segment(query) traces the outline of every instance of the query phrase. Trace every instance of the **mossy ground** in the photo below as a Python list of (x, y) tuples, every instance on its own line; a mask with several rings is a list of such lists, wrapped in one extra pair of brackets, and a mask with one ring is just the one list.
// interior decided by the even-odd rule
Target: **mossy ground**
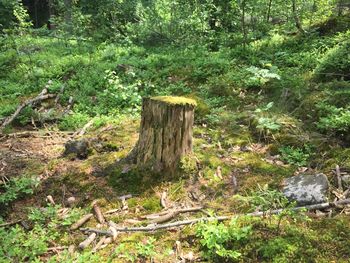
[[(335, 189), (332, 170), (337, 165), (350, 168), (350, 155), (345, 132), (325, 131), (318, 128), (320, 118), (333, 116), (326, 111), (333, 106), (348, 107), (349, 81), (332, 79), (318, 83), (313, 72), (328, 49), (335, 47), (340, 40), (348, 37), (348, 33), (327, 32), (323, 37), (313, 34), (306, 36), (285, 36), (277, 33), (248, 45), (245, 57), (240, 48), (211, 52), (204, 48), (195, 47), (184, 50), (173, 47), (151, 49), (135, 46), (127, 48), (104, 44), (99, 47), (75, 41), (62, 42), (38, 36), (23, 37), (17, 40), (19, 50), (32, 46), (37, 49), (17, 57), (15, 52), (5, 54), (0, 83), (4, 88), (0, 90), (0, 117), (9, 116), (19, 102), (37, 94), (50, 78), (54, 80), (49, 92), (58, 92), (63, 84), (67, 86), (61, 102), (64, 107), (72, 94), (77, 100), (73, 112), (57, 125), (64, 130), (76, 130), (94, 118), (94, 124), (85, 136), (91, 141), (91, 153), (85, 161), (61, 156), (66, 137), (59, 133), (53, 122), (51, 136), (32, 138), (1, 138), (0, 156), (7, 165), (4, 171), (10, 177), (26, 175), (42, 175), (43, 179), (33, 195), (23, 195), (0, 213), (7, 222), (21, 218), (30, 223), (28, 207), (37, 207), (44, 211), (48, 210), (46, 196), (51, 194), (58, 205), (66, 206), (66, 197), (75, 196), (80, 214), (91, 212), (91, 201), (97, 200), (103, 212), (122, 207), (119, 196), (126, 194), (134, 195), (127, 202), (129, 209), (108, 216), (108, 219), (127, 226), (145, 224), (131, 221), (162, 210), (159, 199), (162, 192), (167, 191), (169, 203), (191, 206), (201, 204), (207, 212), (220, 215), (251, 212), (254, 208), (249, 201), (259, 188), (268, 185), (269, 189), (279, 190), (283, 179), (307, 168), (308, 173), (324, 172)], [(254, 219), (252, 223), (254, 231), (250, 241), (237, 248), (243, 253), (242, 262), (346, 262), (350, 255), (347, 231), (350, 223), (349, 217), (343, 213), (329, 218), (315, 218), (310, 221), (284, 219), (278, 232), (274, 219)], [(179, 171), (173, 175), (155, 174), (145, 169), (117, 165), (117, 161), (126, 157), (138, 139), (139, 119), (141, 96), (154, 97), (168, 103), (195, 104), (194, 154), (183, 159)], [(64, 258), (62, 252), (55, 261), (64, 262), (72, 258), (83, 258), (84, 262), (124, 262), (140, 257), (138, 245), (144, 245), (154, 236), (155, 262), (175, 262), (174, 243), (181, 240), (184, 253), (193, 252), (196, 256), (202, 253), (193, 225), (181, 229), (151, 233), (119, 234), (116, 243), (96, 253), (95, 258), (82, 252)], [(51, 236), (49, 246), (79, 244), (86, 236), (79, 231), (68, 231), (69, 226), (57, 224), (58, 233)], [(271, 62), (278, 68), (282, 81), (270, 80), (262, 84), (250, 83), (252, 75), (246, 70), (251, 64), (267, 70)], [(282, 159), (281, 150), (285, 147), (294, 147), (307, 157), (307, 167), (297, 167)], [(5, 132), (16, 132), (24, 124), (30, 127), (31, 112), (24, 112)], [(204, 215), (199, 213), (179, 215), (178, 220)], [(43, 262), (53, 257), (53, 253), (40, 255)], [(127, 64), (128, 71), (118, 71), (118, 64)], [(49, 220), (42, 228), (46, 230), (53, 228)], [(46, 129), (39, 119), (35, 121), (41, 130)], [(95, 227), (97, 223), (93, 218), (86, 226)], [(114, 253), (120, 244), (125, 246), (119, 254)], [(164, 97), (170, 95), (186, 96), (186, 98)], [(302, 153), (306, 145), (309, 151)]]
[[(172, 179), (154, 175), (150, 171), (116, 166), (117, 160), (126, 156), (137, 140), (138, 121), (130, 120), (118, 125), (110, 126), (108, 130), (101, 133), (103, 127), (88, 133), (87, 137), (109, 147), (102, 147), (103, 151), (93, 150), (87, 160), (72, 160), (58, 156), (47, 164), (35, 165), (36, 171), (48, 170), (50, 175), (36, 191), (35, 198), (29, 198), (15, 202), (9, 211), (8, 218), (16, 218), (16, 213), (24, 206), (46, 206), (45, 197), (50, 194), (61, 204), (63, 197), (75, 196), (78, 204), (86, 213), (91, 210), (91, 202), (97, 199), (102, 211), (119, 208), (123, 205), (118, 197), (125, 194), (130, 194), (134, 196), (127, 200), (128, 210), (111, 215), (106, 218), (127, 226), (146, 224), (142, 222), (138, 223), (129, 220), (140, 220), (141, 216), (161, 211), (160, 194), (164, 191), (168, 191), (168, 202), (191, 206), (198, 204), (203, 205), (208, 210), (221, 215), (234, 213), (238, 214), (251, 211), (248, 203), (243, 200), (256, 190), (259, 185), (267, 185), (278, 190), (283, 178), (291, 176), (297, 168), (283, 163), (274, 164), (268, 161), (272, 145), (261, 142), (253, 142), (253, 137), (248, 131), (240, 134), (223, 132), (217, 129), (195, 126), (194, 133), (194, 155), (183, 160), (179, 171)], [(295, 223), (285, 220), (278, 235), (273, 226), (267, 227), (258, 223), (254, 225), (254, 235), (249, 244), (242, 245), (241, 249), (245, 259), (264, 261), (268, 262), (271, 254), (278, 263), (278, 258), (285, 260), (296, 256), (303, 261), (310, 256), (324, 260), (345, 259), (349, 252), (347, 248), (349, 245), (343, 231), (350, 222), (346, 216), (338, 216), (331, 219), (316, 219), (308, 223)], [(151, 233), (119, 234), (116, 245), (107, 247), (96, 254), (103, 259), (110, 258), (116, 247), (121, 244), (125, 244), (124, 253), (116, 255), (113, 262), (126, 262), (128, 256), (132, 257), (138, 255), (138, 244), (146, 243), (150, 238), (155, 238), (155, 253), (154, 260), (158, 262), (174, 262), (173, 248), (176, 241), (181, 241), (184, 252), (193, 252), (199, 256), (200, 243), (194, 237), (196, 228), (187, 227), (172, 231), (162, 231)], [(86, 237), (78, 231), (72, 232), (63, 231), (60, 236), (55, 237), (55, 242), (65, 245), (78, 244)], [(237, 177), (238, 187), (235, 191), (231, 181), (232, 176)], [(97, 223), (94, 218), (85, 226), (94, 228)], [(179, 215), (178, 220), (185, 219), (189, 215)], [(217, 175), (217, 167), (221, 167), (221, 176)], [(198, 199), (193, 199), (189, 193), (194, 193)], [(204, 216), (199, 213), (190, 217)], [(327, 224), (327, 228), (321, 227)]]

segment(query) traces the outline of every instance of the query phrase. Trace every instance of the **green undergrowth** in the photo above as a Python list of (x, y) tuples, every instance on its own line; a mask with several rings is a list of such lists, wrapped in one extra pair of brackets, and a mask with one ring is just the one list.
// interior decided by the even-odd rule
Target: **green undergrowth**
[[(21, 101), (37, 95), (50, 79), (49, 93), (58, 93), (65, 86), (60, 102), (62, 107), (51, 111), (51, 123), (62, 130), (77, 130), (93, 119), (93, 124), (86, 136), (90, 140), (92, 148), (87, 160), (58, 159), (48, 165), (49, 170), (59, 167), (68, 167), (56, 173), (36, 189), (36, 183), (25, 176), (11, 180), (6, 186), (1, 186), (0, 206), (12, 207), (21, 202), (33, 202), (34, 196), (42, 198), (31, 211), (25, 213), (32, 228), (25, 230), (18, 226), (0, 229), (0, 257), (3, 262), (109, 262), (129, 262), (138, 261), (175, 262), (173, 248), (176, 241), (181, 241), (184, 252), (201, 256), (210, 262), (346, 262), (350, 254), (347, 234), (350, 220), (344, 215), (312, 220), (292, 213), (289, 206), (278, 195), (283, 179), (291, 176), (300, 168), (306, 168), (332, 176), (330, 170), (339, 165), (343, 168), (350, 168), (349, 149), (349, 90), (348, 29), (336, 31), (330, 29), (326, 32), (311, 31), (304, 35), (290, 35), (272, 31), (266, 36), (247, 44), (244, 53), (240, 46), (210, 50), (204, 45), (146, 47), (141, 45), (123, 45), (51, 38), (35, 35), (25, 35), (1, 42), (0, 65), (0, 119), (10, 115)], [(70, 254), (65, 249), (59, 256), (46, 253), (52, 243), (62, 245), (78, 244), (86, 238), (84, 233), (68, 231), (68, 226), (81, 215), (91, 210), (90, 202), (97, 198), (103, 211), (122, 207), (118, 197), (126, 193), (134, 196), (126, 201), (130, 211), (109, 217), (118, 223), (162, 210), (158, 196), (167, 190), (170, 202), (185, 204), (200, 202), (211, 215), (247, 213), (261, 207), (268, 209), (284, 207), (286, 212), (280, 216), (257, 218), (244, 218), (229, 222), (200, 223), (198, 228), (186, 227), (178, 231), (162, 231), (149, 234), (141, 233), (121, 234), (116, 245), (110, 246), (93, 255), (89, 249)], [(194, 155), (182, 158), (180, 169), (172, 175), (156, 174), (146, 169), (117, 165), (118, 161), (126, 157), (137, 141), (142, 97), (185, 96), (188, 103), (196, 100), (194, 138)], [(77, 198), (77, 204), (66, 218), (57, 217), (58, 207), (43, 205), (46, 196), (50, 194), (57, 200), (62, 200), (62, 189)], [(16, 131), (17, 126), (30, 124), (32, 116), (39, 126), (46, 121), (34, 110), (26, 109), (6, 131)], [(75, 101), (71, 113), (63, 116), (58, 113), (67, 106), (71, 95)], [(42, 172), (33, 164), (27, 166), (36, 176)], [(43, 109), (52, 107), (52, 101), (41, 105)], [(86, 226), (95, 227), (97, 223), (93, 218)], [(191, 216), (182, 214), (180, 220)], [(204, 216), (200, 212), (192, 216)]]

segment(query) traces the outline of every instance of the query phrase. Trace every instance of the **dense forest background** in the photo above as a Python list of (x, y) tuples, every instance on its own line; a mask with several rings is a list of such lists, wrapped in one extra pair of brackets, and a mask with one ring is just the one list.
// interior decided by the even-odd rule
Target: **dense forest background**
[[(280, 193), (283, 179), (302, 173), (325, 173), (330, 182), (329, 201), (347, 199), (350, 179), (350, 2), (346, 0), (137, 0), (133, 1), (121, 0), (0, 0), (0, 186), (0, 224), (0, 262), (182, 262), (200, 259), (210, 262), (347, 262), (350, 256), (348, 233), (350, 225), (347, 207), (307, 214), (296, 213)], [(172, 177), (151, 176), (143, 170), (119, 170), (110, 166), (130, 151), (137, 137), (143, 96), (186, 96), (196, 100), (194, 138), (194, 157), (184, 159), (178, 172)], [(159, 193), (168, 192), (169, 202), (184, 204), (190, 202), (205, 206), (209, 214), (243, 214), (258, 210), (283, 208), (286, 212), (275, 216), (235, 219), (229, 225), (215, 221), (169, 232), (121, 234), (114, 245), (95, 251), (88, 249), (72, 252), (71, 245), (76, 245), (87, 237), (83, 233), (72, 232), (68, 227), (91, 209), (91, 201), (97, 199), (103, 210), (120, 208), (122, 214), (112, 214), (111, 219), (120, 223), (147, 214), (160, 212)], [(69, 135), (80, 134), (92, 145), (84, 161), (60, 156)], [(38, 103), (30, 103), (7, 125), (6, 121), (23, 102), (38, 95), (44, 90), (50, 94), (57, 94), (56, 99)], [(333, 174), (342, 175), (342, 189)], [(126, 201), (117, 198), (126, 194), (134, 195)], [(74, 205), (65, 200), (69, 197), (74, 198)], [(57, 202), (47, 201), (47, 196), (53, 197)]]

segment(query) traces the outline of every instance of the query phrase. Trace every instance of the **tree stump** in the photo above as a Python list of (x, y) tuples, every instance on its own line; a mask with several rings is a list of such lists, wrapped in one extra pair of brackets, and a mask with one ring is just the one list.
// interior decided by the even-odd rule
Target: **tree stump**
[(146, 166), (157, 172), (162, 171), (174, 171), (177, 167), (182, 156), (192, 152), (192, 134), (194, 118), (194, 110), (196, 103), (194, 100), (182, 97), (160, 96), (162, 97), (143, 98), (142, 115), (139, 139), (131, 154), (133, 159), (137, 166), (141, 167)]

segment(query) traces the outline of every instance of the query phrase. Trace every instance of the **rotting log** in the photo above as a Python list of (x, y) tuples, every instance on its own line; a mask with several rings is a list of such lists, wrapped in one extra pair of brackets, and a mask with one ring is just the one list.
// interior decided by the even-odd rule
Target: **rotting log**
[(135, 147), (126, 160), (132, 161), (139, 167), (148, 167), (157, 172), (164, 171), (171, 171), (175, 170), (182, 156), (192, 152), (192, 139), (194, 116), (194, 109), (196, 105), (196, 101), (185, 97), (162, 96), (158, 97), (143, 98), (142, 113), (139, 139)]

